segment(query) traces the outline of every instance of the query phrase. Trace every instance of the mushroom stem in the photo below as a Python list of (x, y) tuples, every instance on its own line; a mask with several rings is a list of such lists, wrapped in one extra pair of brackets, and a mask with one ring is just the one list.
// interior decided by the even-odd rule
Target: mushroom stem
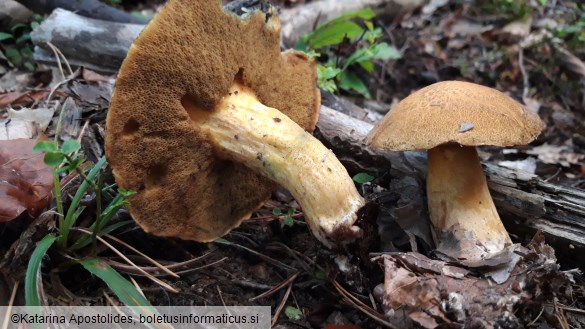
[(207, 134), (217, 153), (221, 158), (242, 164), (288, 189), (302, 207), (307, 222), (314, 235), (323, 243), (329, 247), (341, 241), (345, 241), (357, 237), (360, 233), (359, 227), (353, 225), (357, 218), (356, 213), (365, 203), (346, 170), (331, 151), (321, 144), (318, 140), (288, 117), (276, 109), (265, 106), (259, 102), (252, 90), (235, 82), (228, 93), (211, 112), (183, 103), (192, 120), (197, 122), (200, 130)]
[(484, 259), (504, 249), (511, 241), (500, 219), (488, 189), (487, 183), (475, 147), (463, 146), (456, 144), (444, 144), (428, 150), (428, 162), (427, 193), (430, 217), (434, 227), (435, 239), (440, 248), (441, 244), (455, 244), (454, 257), (475, 260)]

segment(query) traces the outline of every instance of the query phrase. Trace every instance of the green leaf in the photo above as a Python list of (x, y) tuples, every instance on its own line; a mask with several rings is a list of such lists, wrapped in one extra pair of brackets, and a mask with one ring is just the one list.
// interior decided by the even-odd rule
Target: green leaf
[(10, 30), (13, 32), (14, 32), (19, 29), (22, 28), (27, 28), (29, 27), (25, 24), (23, 23), (19, 23), (14, 25), (13, 25)]
[(61, 145), (61, 149), (62, 153), (67, 154), (73, 153), (74, 152), (80, 149), (81, 147), (80, 143), (75, 140), (67, 140)]
[(361, 67), (369, 73), (372, 73), (374, 69), (374, 63), (370, 60), (365, 60), (367, 61), (362, 61), (358, 62)]
[(20, 52), (23, 57), (29, 58), (31, 57), (33, 53), (32, 49), (28, 47), (23, 47)]
[(136, 194), (137, 194), (137, 192), (132, 190), (128, 190), (120, 187), (119, 189), (118, 187), (118, 193), (122, 195), (125, 198), (132, 196)]
[(295, 307), (289, 306), (287, 306), (284, 311), (286, 316), (291, 320), (292, 320), (296, 321), (301, 320), (303, 313), (302, 315), (302, 311)]
[(35, 70), (35, 68), (34, 64), (33, 64), (29, 62), (26, 62), (25, 61), (24, 66), (28, 71), (32, 71), (31, 72)]
[[(64, 219), (63, 227), (60, 227), (61, 236), (59, 238), (59, 246), (65, 247), (68, 240), (69, 231), (75, 222), (76, 218), (76, 213), (80, 204), (81, 200), (86, 193), (89, 188), (89, 183), (85, 180), (79, 185), (79, 186), (70, 204)], [(94, 180), (101, 170), (103, 168), (107, 165), (106, 158), (102, 156), (98, 161), (91, 169), (87, 175), (88, 180)]]
[(294, 225), (294, 221), (292, 217), (290, 215), (286, 215), (283, 219), (283, 223), (285, 226), (292, 227)]
[(8, 33), (0, 32), (0, 41), (4, 41), (10, 39), (14, 38), (13, 37), (13, 35)]
[(38, 28), (40, 26), (39, 22), (34, 21), (30, 23), (32, 24), (30, 25), (32, 30), (34, 30)]
[(328, 92), (333, 93), (337, 91), (337, 85), (333, 80), (341, 71), (340, 69), (329, 66), (325, 66), (320, 64), (317, 67), (318, 84), (319, 88), (320, 88)]
[(44, 157), (43, 162), (44, 160), (44, 163), (53, 168), (55, 168), (59, 167), (64, 160), (65, 158), (64, 154), (60, 152), (47, 152)]
[(372, 181), (375, 177), (372, 176), (366, 173), (362, 172), (357, 174), (352, 178), (356, 183), (360, 183), (361, 184), (366, 183)]
[(391, 46), (384, 42), (381, 43), (376, 45), (374, 49), (374, 54), (373, 58), (375, 59), (388, 60), (394, 60), (399, 59), (403, 56), (401, 54), (395, 47)]
[(339, 80), (339, 87), (343, 89), (348, 91), (353, 90), (357, 92), (367, 99), (372, 98), (366, 86), (362, 80), (356, 75), (352, 73), (347, 72), (343, 72), (338, 76)]
[(322, 271), (317, 271), (313, 273), (315, 274), (314, 275), (316, 279), (321, 280), (325, 280), (327, 278), (324, 272)]
[(47, 234), (37, 245), (30, 257), (25, 277), (25, 301), (27, 306), (41, 306), (41, 300), (37, 284), (41, 280), (40, 273), (41, 264), (44, 257), (49, 248), (50, 248), (57, 238), (54, 234)]
[(150, 302), (136, 289), (132, 283), (123, 277), (109, 265), (101, 260), (96, 258), (90, 258), (79, 262), (85, 269), (105, 282), (112, 291), (117, 296), (119, 300), (127, 306), (151, 306)]
[(324, 47), (341, 43), (345, 38), (352, 39), (357, 37), (363, 33), (364, 29), (359, 25), (351, 21), (340, 21), (336, 23), (326, 27), (328, 28), (318, 29), (311, 33), (308, 38), (307, 43), (312, 49), (319, 49)]
[(272, 211), (272, 213), (273, 215), (278, 216), (282, 215), (282, 211), (280, 209), (276, 208), (275, 207)]
[(328, 26), (333, 25), (341, 21), (346, 21), (358, 18), (364, 20), (369, 20), (375, 17), (375, 12), (369, 8), (348, 12), (344, 14), (323, 23), (317, 29), (323, 28), (327, 28)]
[(317, 67), (317, 71), (318, 79), (328, 80), (331, 79), (335, 78), (342, 70), (334, 67), (329, 66), (325, 66), (320, 64)]
[(12, 63), (18, 65), (20, 64), (22, 58), (21, 57), (20, 53), (17, 49), (13, 48), (8, 48), (10, 49), (6, 49), (5, 54), (6, 57), (9, 58)]
[(45, 151), (48, 152), (56, 152), (58, 151), (58, 147), (55, 141), (39, 141), (33, 148), (33, 152), (37, 153)]
[(294, 214), (295, 210), (294, 208), (290, 208), (287, 210), (287, 214), (290, 216), (292, 216)]
[(21, 44), (25, 42), (30, 40), (30, 33), (24, 33), (19, 37), (15, 40), (16, 45), (17, 44)]

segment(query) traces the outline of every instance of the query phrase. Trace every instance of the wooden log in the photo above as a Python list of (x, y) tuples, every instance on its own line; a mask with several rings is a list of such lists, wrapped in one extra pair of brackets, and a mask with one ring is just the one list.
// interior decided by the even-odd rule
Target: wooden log
[[(489, 187), (497, 209), (509, 233), (518, 241), (525, 241), (540, 229), (545, 235), (548, 243), (555, 248), (558, 257), (567, 267), (582, 267), (585, 262), (585, 191), (561, 186), (544, 181), (536, 175), (483, 162), (483, 164)], [(426, 172), (426, 158), (423, 154), (415, 152), (382, 152), (373, 150), (363, 145), (363, 139), (373, 125), (356, 119), (322, 106), (316, 136), (333, 151), (350, 170), (377, 172), (382, 168), (392, 166), (390, 173), (392, 180), (400, 180), (406, 177), (413, 177), (409, 184), (412, 190), (419, 191), (419, 195), (409, 195), (408, 199), (416, 200), (425, 190), (424, 179)], [(426, 211), (420, 211), (408, 220), (415, 220), (417, 216), (427, 216)], [(408, 190), (402, 183), (396, 193), (403, 194)], [(371, 169), (378, 167), (378, 171)]]
[[(126, 55), (127, 50), (144, 26), (139, 24), (127, 24), (89, 18), (63, 9), (57, 9), (31, 33), (31, 38), (35, 46), (34, 59), (42, 63), (56, 64), (56, 60), (52, 51), (47, 45), (49, 42), (62, 51), (70, 63), (77, 66), (83, 66), (102, 73), (116, 73)], [(300, 36), (312, 30), (313, 26), (316, 22), (322, 22), (338, 16), (349, 11), (366, 8), (376, 8), (379, 14), (393, 16), (420, 6), (427, 0), (323, 0), (280, 10), (279, 16), (282, 26), (282, 42), (285, 48), (293, 47)], [(224, 6), (224, 10), (239, 14), (243, 14), (250, 10), (259, 9), (266, 10), (265, 0), (236, 0)], [(23, 2), (30, 0), (19, 0)]]
[(50, 43), (60, 50), (71, 64), (79, 64), (106, 73), (113, 73), (117, 71), (134, 39), (138, 36), (144, 25), (109, 22), (84, 17), (63, 9), (56, 9), (40, 26), (31, 33), (31, 41), (40, 49), (35, 49), (35, 61), (55, 63), (55, 57), (48, 43)]
[(46, 14), (50, 13), (55, 9), (59, 8), (75, 12), (82, 16), (114, 22), (127, 23), (146, 23), (147, 19), (134, 16), (129, 13), (107, 5), (99, 0), (45, 0), (41, 1), (37, 0), (15, 0), (32, 11), (41, 14)]

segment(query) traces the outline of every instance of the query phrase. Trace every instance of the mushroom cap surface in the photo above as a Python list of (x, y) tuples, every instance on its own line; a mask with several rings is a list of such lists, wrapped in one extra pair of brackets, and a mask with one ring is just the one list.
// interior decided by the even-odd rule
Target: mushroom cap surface
[(454, 81), (445, 81), (430, 85), (415, 92), (404, 99), (383, 118), (367, 136), (366, 143), (375, 148), (394, 151), (417, 150), (426, 150), (445, 143), (456, 143), (467, 146), (491, 145), (502, 146), (525, 145), (534, 140), (544, 128), (544, 124), (538, 116), (510, 97), (494, 89), (468, 82)]
[(280, 22), (276, 16), (257, 11), (242, 18), (224, 11), (219, 0), (170, 0), (145, 28), (131, 47), (118, 75), (107, 118), (106, 154), (119, 187), (138, 192), (129, 198), (129, 210), (134, 219), (149, 233), (206, 242), (223, 235), (247, 218), (269, 198), (276, 185), (271, 181), (236, 163), (220, 159), (204, 134), (191, 121), (184, 104), (211, 112), (236, 79), (253, 90), (258, 98), (264, 105), (278, 109), (308, 131), (312, 131), (316, 124), (320, 102), (320, 95), (316, 85), (315, 61), (296, 51), (280, 52)]

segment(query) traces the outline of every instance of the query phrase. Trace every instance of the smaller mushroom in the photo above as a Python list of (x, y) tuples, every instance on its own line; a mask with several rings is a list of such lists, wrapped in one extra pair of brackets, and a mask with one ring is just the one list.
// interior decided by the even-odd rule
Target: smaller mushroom
[(500, 219), (490, 194), (475, 146), (490, 145), (503, 147), (528, 144), (538, 136), (545, 126), (539, 117), (511, 98), (496, 90), (468, 82), (446, 81), (427, 86), (404, 99), (381, 120), (366, 138), (366, 143), (375, 148), (393, 151), (428, 150), (427, 195), (430, 218), (434, 229), (434, 237), (439, 250), (459, 259), (476, 260), (490, 258), (512, 243)]

